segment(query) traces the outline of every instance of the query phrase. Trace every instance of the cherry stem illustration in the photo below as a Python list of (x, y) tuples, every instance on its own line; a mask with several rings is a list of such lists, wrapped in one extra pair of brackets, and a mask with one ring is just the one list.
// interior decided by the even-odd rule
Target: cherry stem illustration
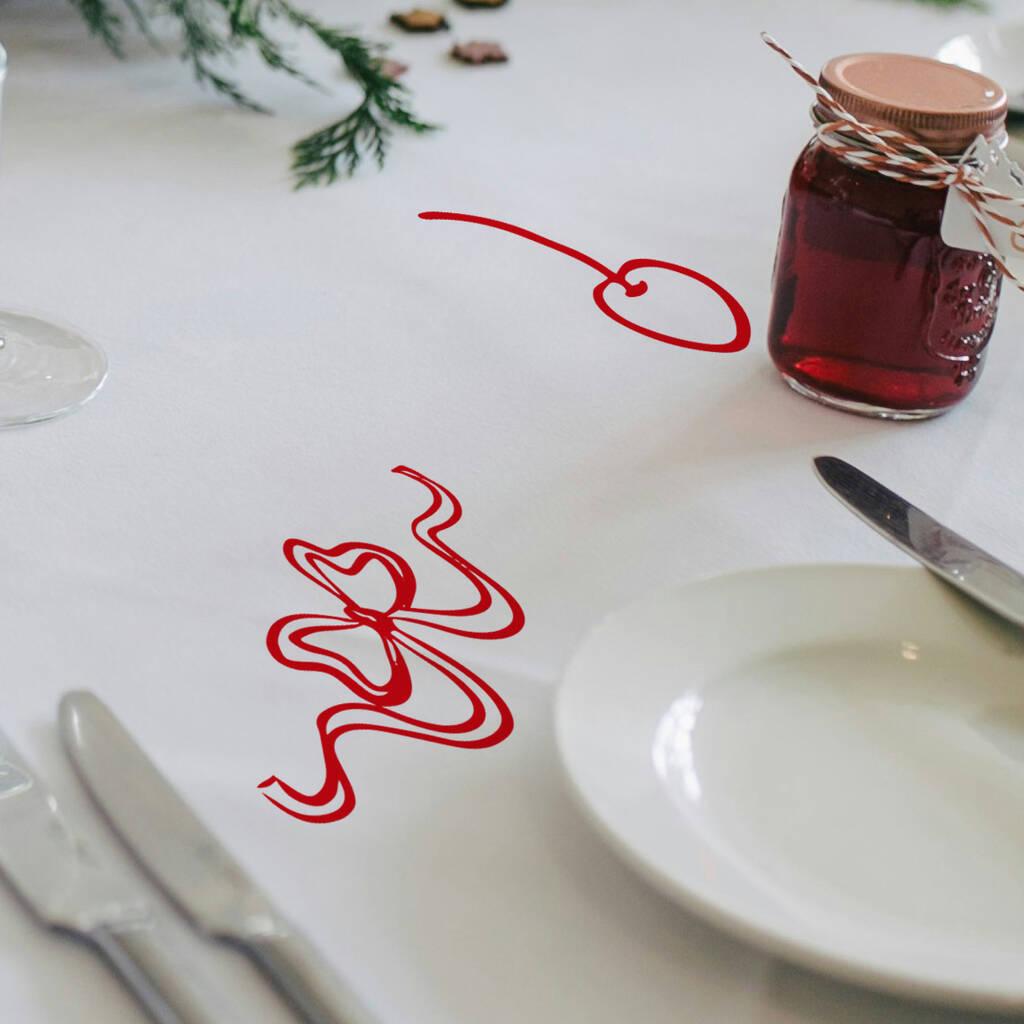
[(622, 284), (627, 296), (634, 297), (644, 294), (647, 289), (646, 283), (642, 281), (633, 284), (625, 280), (621, 275), (621, 271), (615, 272), (598, 261), (576, 249), (515, 225), (494, 219), (473, 215), (439, 211), (429, 211), (418, 214), (420, 218), (426, 220), (448, 220), (474, 223), (515, 234), (569, 256), (591, 267), (601, 273), (608, 282)]
[[(424, 211), (418, 215), (423, 220), (446, 220), (472, 223), (514, 234), (568, 256), (598, 271), (604, 278), (593, 290), (593, 301), (605, 315), (628, 329), (673, 346), (713, 352), (733, 352), (742, 350), (749, 342), (751, 334), (750, 321), (741, 305), (732, 294), (714, 280), (689, 268), (665, 261), (635, 259), (626, 261), (615, 271), (579, 250), (513, 224), (481, 216), (443, 211)], [(648, 291), (646, 281), (629, 282), (626, 275), (642, 268), (654, 268), (678, 274), (696, 281), (714, 292), (728, 308), (736, 330), (734, 337), (728, 342), (716, 343), (691, 340), (653, 330), (627, 319), (610, 306), (604, 296), (606, 289), (613, 284), (621, 286), (627, 298), (640, 297)]]

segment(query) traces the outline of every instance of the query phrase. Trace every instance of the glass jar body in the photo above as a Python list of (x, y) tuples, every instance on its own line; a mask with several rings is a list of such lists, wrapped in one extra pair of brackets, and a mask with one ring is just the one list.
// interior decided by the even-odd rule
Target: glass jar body
[(792, 387), (806, 396), (850, 411), (889, 418), (914, 419), (937, 415), (964, 399), (976, 382), (995, 320), (1002, 275), (989, 255), (947, 247), (938, 234), (947, 192), (898, 181), (843, 163), (815, 138), (802, 152), (794, 167), (785, 201), (773, 279), (773, 299), (768, 342), (772, 360)]

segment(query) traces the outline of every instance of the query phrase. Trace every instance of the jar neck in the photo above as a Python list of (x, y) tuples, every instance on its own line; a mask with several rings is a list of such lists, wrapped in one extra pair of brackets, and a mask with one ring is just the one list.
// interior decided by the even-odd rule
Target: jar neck
[[(953, 151), (947, 151), (931, 146), (926, 141), (920, 141), (921, 145), (931, 149), (935, 154), (951, 163), (957, 163), (964, 155), (969, 147), (973, 145), (975, 136), (963, 147)], [(1008, 143), (1008, 136), (1005, 126), (1001, 126), (998, 134), (987, 140), (990, 145), (1004, 151)], [(816, 129), (831, 121), (817, 106), (813, 106), (810, 110), (811, 120)], [(853, 136), (848, 136), (842, 133), (836, 133), (839, 137), (862, 149), (870, 148), (864, 140)]]

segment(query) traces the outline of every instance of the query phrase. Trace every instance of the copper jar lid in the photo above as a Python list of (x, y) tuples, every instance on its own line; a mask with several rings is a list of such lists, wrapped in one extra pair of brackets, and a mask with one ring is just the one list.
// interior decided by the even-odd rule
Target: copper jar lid
[[(899, 128), (941, 154), (962, 153), (979, 133), (991, 140), (1003, 135), (1008, 96), (999, 84), (981, 74), (930, 58), (888, 53), (859, 53), (832, 58), (822, 69), (819, 82), (852, 116), (869, 125)], [(833, 117), (819, 105), (814, 113), (826, 121)]]

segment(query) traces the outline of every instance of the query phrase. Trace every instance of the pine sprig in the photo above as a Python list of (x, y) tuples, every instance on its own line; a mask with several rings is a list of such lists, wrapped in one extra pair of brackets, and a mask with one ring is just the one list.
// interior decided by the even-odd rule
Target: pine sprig
[(407, 104), (409, 90), (383, 71), (383, 47), (372, 47), (357, 37), (345, 34), (321, 24), (307, 14), (291, 7), (286, 0), (273, 0), (292, 23), (313, 32), (327, 48), (338, 54), (348, 72), (363, 90), (363, 101), (347, 116), (300, 141), (294, 146), (292, 168), (298, 189), (310, 185), (334, 183), (341, 174), (352, 175), (365, 155), (371, 154), (380, 168), (384, 166), (389, 146), (392, 126), (399, 126), (420, 133), (433, 130), (436, 126), (418, 119)]
[(116, 56), (123, 56), (124, 20), (112, 5), (120, 1), (127, 9), (133, 21), (154, 46), (158, 46), (151, 24), (151, 16), (175, 23), (180, 33), (179, 57), (190, 66), (197, 81), (247, 109), (264, 113), (267, 109), (250, 97), (219, 69), (240, 52), (254, 52), (269, 69), (290, 75), (310, 87), (318, 84), (290, 61), (280, 43), (269, 34), (266, 23), (281, 22), (296, 31), (314, 36), (324, 47), (336, 54), (364, 94), (360, 103), (345, 117), (295, 144), (292, 165), (296, 187), (330, 183), (354, 172), (367, 155), (382, 167), (387, 157), (393, 126), (424, 132), (436, 127), (418, 119), (408, 105), (409, 90), (383, 72), (383, 46), (371, 44), (351, 33), (329, 27), (286, 0), (151, 0), (147, 10), (135, 0), (68, 0), (82, 15), (90, 31), (101, 39)]
[(222, 4), (227, 15), (231, 38), (237, 44), (252, 46), (270, 70), (281, 71), (313, 87), (318, 87), (316, 82), (289, 61), (280, 46), (266, 32), (263, 25), (263, 18), (266, 13), (271, 19), (280, 17), (280, 13), (272, 6), (262, 0), (216, 0)]
[(179, 22), (182, 34), (180, 55), (181, 59), (192, 66), (194, 76), (200, 84), (207, 85), (236, 104), (249, 110), (265, 113), (266, 109), (243, 93), (238, 85), (211, 68), (209, 61), (227, 57), (240, 48), (230, 34), (225, 34), (222, 26), (215, 18), (216, 11), (211, 11), (212, 4), (207, 0), (160, 0), (159, 6)]
[(90, 32), (100, 38), (116, 56), (123, 57), (122, 37), (123, 33), (123, 20), (114, 11), (110, 10), (106, 0), (68, 0), (83, 18)]

